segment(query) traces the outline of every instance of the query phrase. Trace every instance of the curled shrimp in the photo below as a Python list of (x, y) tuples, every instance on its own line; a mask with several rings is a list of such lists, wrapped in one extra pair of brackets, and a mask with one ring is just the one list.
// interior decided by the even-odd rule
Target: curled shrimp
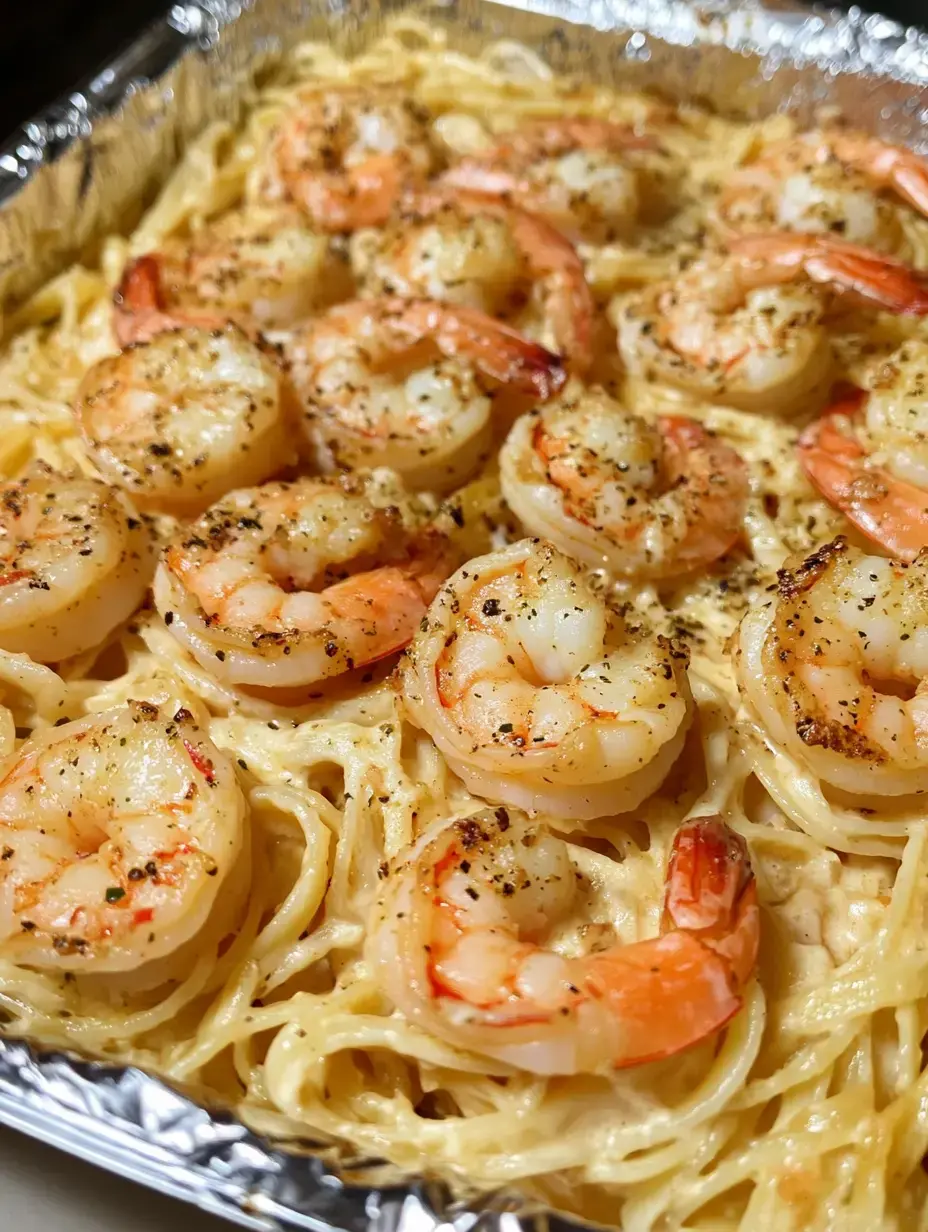
[(396, 90), (346, 87), (302, 93), (273, 134), (257, 195), (267, 201), (294, 201), (308, 216), (319, 230), (339, 233), (383, 224), (388, 218), (402, 190), (425, 181), (433, 161), (424, 114), (416, 104)]
[(827, 784), (858, 797), (896, 796), (928, 790), (928, 692), (924, 686), (928, 676), (928, 557), (924, 554), (909, 564), (864, 554), (840, 537), (795, 566), (781, 569), (776, 595), (747, 612), (737, 635), (734, 660), (741, 690), (772, 740), (811, 768)]
[(0, 951), (7, 959), (34, 967), (89, 973), (129, 972), (175, 952), (201, 932), (242, 852), (246, 807), (230, 759), (212, 744), (188, 709), (135, 702), (33, 735), (3, 767), (0, 779)]
[(628, 152), (655, 149), (655, 140), (625, 125), (587, 117), (565, 117), (540, 120), (523, 125), (475, 157), (464, 158), (441, 177), (443, 182), (457, 188), (510, 198), (516, 204), (543, 217), (573, 239), (605, 244), (626, 234), (638, 217), (640, 199), (637, 173), (622, 156)]
[(465, 192), (434, 191), (412, 198), (393, 227), (374, 237), (358, 237), (353, 258), (370, 294), (439, 300), (476, 308), (492, 316), (515, 317), (514, 324), (522, 324), (518, 314), (533, 289), (539, 294), (544, 325), (541, 339), (561, 353), (573, 370), (583, 374), (592, 362), (592, 335), (595, 307), (580, 258), (571, 242), (543, 218), (489, 195)]
[(500, 454), (502, 488), (506, 501), (528, 532), (547, 538), (578, 561), (632, 578), (666, 578), (709, 564), (730, 549), (739, 536), (748, 496), (748, 471), (738, 454), (694, 420), (678, 416), (663, 416), (652, 424), (634, 415), (600, 389), (570, 389), (558, 400), (517, 420)]
[(582, 910), (592, 889), (570, 857), (570, 845), (524, 817), (499, 807), (429, 830), (386, 876), (385, 890), (375, 912), (368, 953), (376, 977), (402, 1014), (428, 1032), (450, 1043), (539, 1074), (591, 1073), (641, 1064), (674, 1055), (721, 1030), (739, 1010), (756, 962), (760, 929), (754, 877), (744, 841), (717, 818), (688, 822), (675, 833), (669, 858), (660, 936), (580, 954), (564, 953), (550, 941), (558, 927)]
[(674, 280), (653, 286), (623, 302), (617, 318), (619, 350), (631, 375), (641, 381), (656, 381), (746, 410), (776, 410), (784, 414), (807, 408), (828, 382), (833, 362), (823, 319), (825, 304), (816, 284), (831, 288), (837, 293), (901, 315), (928, 315), (928, 284), (905, 265), (860, 247), (822, 236), (778, 234), (734, 240), (729, 255), (697, 262)]
[(680, 752), (693, 712), (684, 651), (667, 639), (634, 631), (611, 612), (576, 563), (545, 541), (524, 540), (469, 562), (450, 578), (434, 600), (400, 668), (405, 708), (411, 719), (431, 736), (449, 765), (472, 792), (487, 799), (568, 818), (586, 820), (630, 810), (658, 788)]
[(869, 392), (859, 391), (833, 405), (801, 434), (797, 452), (807, 477), (829, 502), (841, 511), (858, 530), (897, 559), (912, 562), (928, 544), (928, 344), (911, 339), (878, 366), (871, 378)]
[(304, 686), (369, 664), (399, 651), (408, 643), (449, 568), (444, 539), (426, 527), (421, 509), (406, 498), (388, 471), (371, 475), (299, 480), (232, 492), (167, 545), (156, 573), (154, 588), (156, 607), (175, 638), (214, 676), (227, 684), (279, 690)]
[(492, 406), (482, 375), (540, 400), (551, 397), (566, 379), (560, 358), (477, 310), (430, 301), (393, 298), (340, 305), (292, 335), (285, 349), (293, 382), (304, 409), (304, 430), (323, 470), (385, 465), (399, 473), (409, 488), (447, 490), (463, 482), (489, 452)]
[(155, 335), (149, 342), (129, 347), (117, 355), (100, 360), (87, 371), (80, 385), (75, 409), (91, 456), (104, 477), (127, 490), (141, 508), (186, 515), (200, 511), (233, 485), (261, 481), (296, 460), (291, 422), (296, 404), (280, 366), (232, 324), (211, 331), (191, 326)]
[(152, 534), (123, 494), (109, 485), (86, 476), (58, 473), (38, 461), (19, 479), (0, 486), (0, 647), (8, 652), (23, 653), (42, 663), (56, 662), (96, 646), (142, 603), (155, 567)]
[(785, 230), (836, 235), (847, 241), (882, 248), (899, 247), (899, 217), (892, 201), (878, 191), (884, 189), (928, 217), (928, 163), (912, 151), (888, 144), (866, 134), (852, 131), (827, 130), (808, 132), (765, 148), (757, 159), (735, 172), (721, 193), (717, 207), (717, 218), (726, 232), (745, 233)]
[(166, 240), (158, 251), (142, 255), (128, 263), (114, 297), (114, 329), (119, 346), (150, 340), (156, 333), (188, 325), (215, 330), (231, 320), (247, 332), (285, 328), (304, 318), (324, 294), (321, 286), (327, 255), (327, 241), (307, 228), (301, 215), (295, 209), (252, 209), (245, 211), (232, 211), (190, 237)]

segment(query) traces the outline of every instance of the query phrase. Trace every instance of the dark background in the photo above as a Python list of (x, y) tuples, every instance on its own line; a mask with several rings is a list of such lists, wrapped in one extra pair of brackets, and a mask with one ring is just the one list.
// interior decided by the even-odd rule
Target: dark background
[[(93, 72), (134, 35), (142, 25), (169, 9), (168, 0), (31, 0), (0, 0), (0, 139), (44, 105)], [(901, 21), (914, 22), (917, 15), (928, 25), (925, 0), (869, 0), (862, 7), (875, 8)]]

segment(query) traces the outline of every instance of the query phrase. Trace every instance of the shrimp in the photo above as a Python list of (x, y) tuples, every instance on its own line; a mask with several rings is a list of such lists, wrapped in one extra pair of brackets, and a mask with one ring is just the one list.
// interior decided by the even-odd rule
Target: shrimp
[(928, 216), (928, 163), (908, 149), (892, 146), (860, 132), (830, 130), (807, 133), (769, 146), (756, 160), (734, 173), (719, 197), (716, 216), (724, 231), (740, 234), (783, 230), (837, 235), (847, 241), (889, 250), (898, 248), (901, 237), (898, 213), (892, 201), (878, 191), (885, 188), (923, 215)]
[(821, 236), (778, 234), (733, 240), (730, 255), (698, 261), (672, 282), (659, 283), (623, 302), (617, 320), (619, 349), (629, 372), (640, 381), (662, 381), (676, 388), (746, 410), (774, 410), (789, 414), (806, 408), (831, 377), (832, 357), (823, 321), (826, 303), (814, 284), (823, 284), (840, 294), (901, 315), (928, 315), (928, 284), (910, 268), (865, 249)]
[(481, 374), (541, 400), (551, 397), (566, 379), (560, 358), (474, 309), (421, 300), (386, 299), (342, 304), (293, 335), (285, 348), (295, 389), (304, 407), (304, 430), (323, 470), (384, 464), (396, 470), (409, 488), (447, 490), (465, 481), (489, 452), (492, 403), (480, 381)]
[(148, 340), (161, 331), (189, 325), (215, 330), (231, 320), (250, 333), (289, 327), (309, 314), (320, 297), (328, 246), (326, 239), (310, 231), (296, 209), (253, 209), (246, 211), (232, 211), (188, 238), (166, 240), (158, 251), (142, 255), (128, 264), (114, 297), (114, 329), (119, 346)]
[(408, 643), (450, 566), (445, 540), (425, 525), (422, 509), (407, 498), (388, 471), (366, 475), (300, 480), (232, 492), (166, 547), (155, 576), (155, 605), (172, 634), (208, 672), (226, 684), (279, 690), (305, 686), (372, 663), (401, 650)]
[(258, 192), (259, 198), (269, 202), (291, 201), (301, 208), (320, 231), (347, 232), (358, 228), (378, 226), (386, 222), (402, 191), (425, 181), (434, 161), (423, 109), (396, 90), (353, 88), (329, 88), (321, 92), (303, 92), (272, 136)]
[(247, 808), (230, 759), (210, 742), (189, 710), (136, 701), (34, 734), (4, 766), (0, 780), (0, 954), (11, 961), (42, 969), (88, 973), (127, 973), (173, 953), (199, 933), (228, 883), (228, 876), (242, 853)]
[(141, 508), (183, 515), (197, 513), (237, 483), (257, 483), (296, 460), (291, 423), (296, 403), (284, 374), (275, 362), (233, 325), (209, 331), (191, 326), (157, 335), (147, 343), (131, 347), (90, 367), (80, 385), (75, 408), (89, 452), (103, 476), (128, 490)]
[(11, 653), (24, 653), (40, 663), (56, 662), (96, 646), (142, 603), (155, 566), (152, 534), (122, 493), (107, 484), (85, 476), (57, 473), (41, 462), (35, 462), (19, 480), (5, 482), (0, 489), (0, 648)]
[(628, 811), (658, 788), (680, 752), (693, 714), (685, 650), (667, 639), (634, 631), (609, 610), (575, 562), (547, 542), (526, 539), (467, 563), (440, 589), (400, 668), (405, 708), (411, 721), (428, 733), (450, 766), (472, 792), (492, 801), (581, 821)]
[(870, 381), (870, 392), (859, 391), (830, 407), (827, 413), (803, 432), (798, 445), (799, 459), (809, 480), (863, 534), (898, 559), (912, 562), (928, 544), (928, 344), (913, 340), (902, 345), (893, 355), (879, 364)]
[(637, 133), (629, 126), (591, 118), (569, 117), (547, 119), (525, 124), (476, 157), (463, 159), (442, 176), (442, 182), (458, 188), (510, 198), (514, 203), (541, 216), (576, 241), (604, 244), (625, 236), (638, 217), (640, 199), (637, 173), (621, 156), (627, 152), (655, 149), (655, 139)]
[(511, 317), (524, 307), (532, 287), (539, 293), (545, 325), (543, 340), (564, 355), (571, 368), (582, 375), (592, 362), (592, 335), (595, 307), (581, 260), (572, 244), (545, 219), (490, 196), (464, 192), (434, 191), (412, 199), (394, 227), (375, 237), (357, 237), (352, 257), (369, 294), (433, 299), (476, 308), (492, 316)]
[(557, 926), (582, 909), (591, 887), (570, 858), (570, 845), (524, 817), (499, 807), (431, 829), (386, 877), (385, 890), (375, 912), (368, 953), (375, 977), (403, 1015), (435, 1037), (540, 1075), (592, 1073), (642, 1064), (674, 1055), (721, 1030), (740, 1009), (756, 963), (760, 930), (755, 881), (744, 840), (717, 818), (688, 822), (675, 833), (669, 858), (660, 936), (577, 955), (561, 952), (550, 940)]
[(500, 454), (502, 488), (506, 501), (530, 533), (545, 536), (570, 555), (593, 568), (605, 567), (631, 579), (666, 578), (709, 564), (730, 549), (739, 536), (748, 496), (748, 471), (738, 454), (692, 419), (664, 415), (653, 424), (631, 414), (601, 389), (571, 390), (543, 409), (523, 416), (515, 423)]
[(741, 691), (773, 742), (804, 763), (827, 784), (858, 797), (898, 796), (928, 790), (928, 619), (928, 554), (908, 564), (865, 554), (838, 537), (795, 566), (781, 570), (776, 595), (745, 614), (735, 641), (734, 661)]

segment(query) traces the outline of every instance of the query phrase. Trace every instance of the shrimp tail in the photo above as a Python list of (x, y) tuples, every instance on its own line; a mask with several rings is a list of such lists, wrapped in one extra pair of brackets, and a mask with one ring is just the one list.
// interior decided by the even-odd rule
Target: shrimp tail
[(676, 834), (671, 853), (664, 907), (662, 927), (665, 933), (672, 929), (692, 935), (722, 958), (728, 966), (732, 988), (740, 988), (746, 983), (756, 963), (759, 933), (757, 927), (744, 926), (757, 914), (755, 881), (744, 839), (718, 818), (696, 820), (685, 825)]
[(562, 388), (566, 380), (566, 373), (560, 357), (476, 309), (424, 300), (398, 301), (392, 304), (390, 324), (397, 332), (414, 339), (431, 338), (441, 351), (449, 357), (462, 354), (470, 358), (488, 376), (543, 401), (550, 399)]
[(759, 921), (755, 883), (744, 841), (718, 818), (702, 818), (684, 825), (675, 836), (671, 853), (660, 938), (592, 956), (583, 990), (605, 1001), (625, 1027), (625, 1046), (614, 1062), (619, 1069), (666, 1058), (721, 1030), (743, 1006), (743, 992), (756, 964), (759, 941)]
[(120, 347), (147, 340), (155, 334), (176, 325), (166, 312), (166, 301), (162, 284), (160, 261), (156, 254), (149, 253), (130, 261), (124, 271), (113, 297), (114, 309), (114, 333)]
[(928, 316), (928, 283), (923, 276), (906, 265), (864, 247), (827, 236), (793, 233), (733, 237), (728, 242), (729, 251), (742, 261), (749, 281), (751, 268), (755, 271), (760, 285), (776, 281), (789, 282), (804, 274), (814, 282), (832, 286), (899, 315)]
[(798, 446), (799, 462), (812, 485), (863, 534), (898, 559), (912, 562), (928, 543), (928, 492), (897, 478), (884, 468), (866, 466), (866, 451), (846, 430), (847, 421), (857, 414), (860, 397), (837, 405), (802, 433)]

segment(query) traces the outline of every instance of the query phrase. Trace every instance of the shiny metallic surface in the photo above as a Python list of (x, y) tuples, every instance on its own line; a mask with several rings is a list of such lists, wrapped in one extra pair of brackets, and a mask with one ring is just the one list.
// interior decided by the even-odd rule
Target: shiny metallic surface
[[(92, 246), (107, 231), (129, 228), (154, 195), (189, 140), (214, 118), (237, 119), (250, 83), (288, 46), (302, 38), (335, 37), (349, 52), (376, 35), (385, 18), (410, 9), (449, 29), (458, 49), (471, 52), (499, 37), (518, 38), (539, 51), (557, 69), (636, 89), (653, 88), (675, 100), (695, 100), (730, 114), (754, 116), (784, 109), (811, 123), (822, 107), (836, 109), (855, 125), (916, 148), (928, 146), (928, 36), (854, 9), (847, 17), (723, 0), (693, 5), (677, 0), (520, 0), (511, 5), (472, 0), (407, 3), (401, 0), (203, 0), (174, 6), (105, 71), (21, 129), (0, 153), (0, 302), (16, 301)], [(273, 1147), (261, 1140), (228, 1113), (208, 1108), (140, 1071), (36, 1051), (24, 1042), (0, 1037), (0, 1121), (101, 1166), (254, 1229), (292, 1228), (356, 1232), (431, 1232), (443, 1223), (461, 1231), (519, 1232), (561, 1225), (514, 1194), (497, 1194), (467, 1206), (435, 1184), (402, 1182), (378, 1161), (354, 1162), (336, 1174), (337, 1148), (310, 1141)]]

